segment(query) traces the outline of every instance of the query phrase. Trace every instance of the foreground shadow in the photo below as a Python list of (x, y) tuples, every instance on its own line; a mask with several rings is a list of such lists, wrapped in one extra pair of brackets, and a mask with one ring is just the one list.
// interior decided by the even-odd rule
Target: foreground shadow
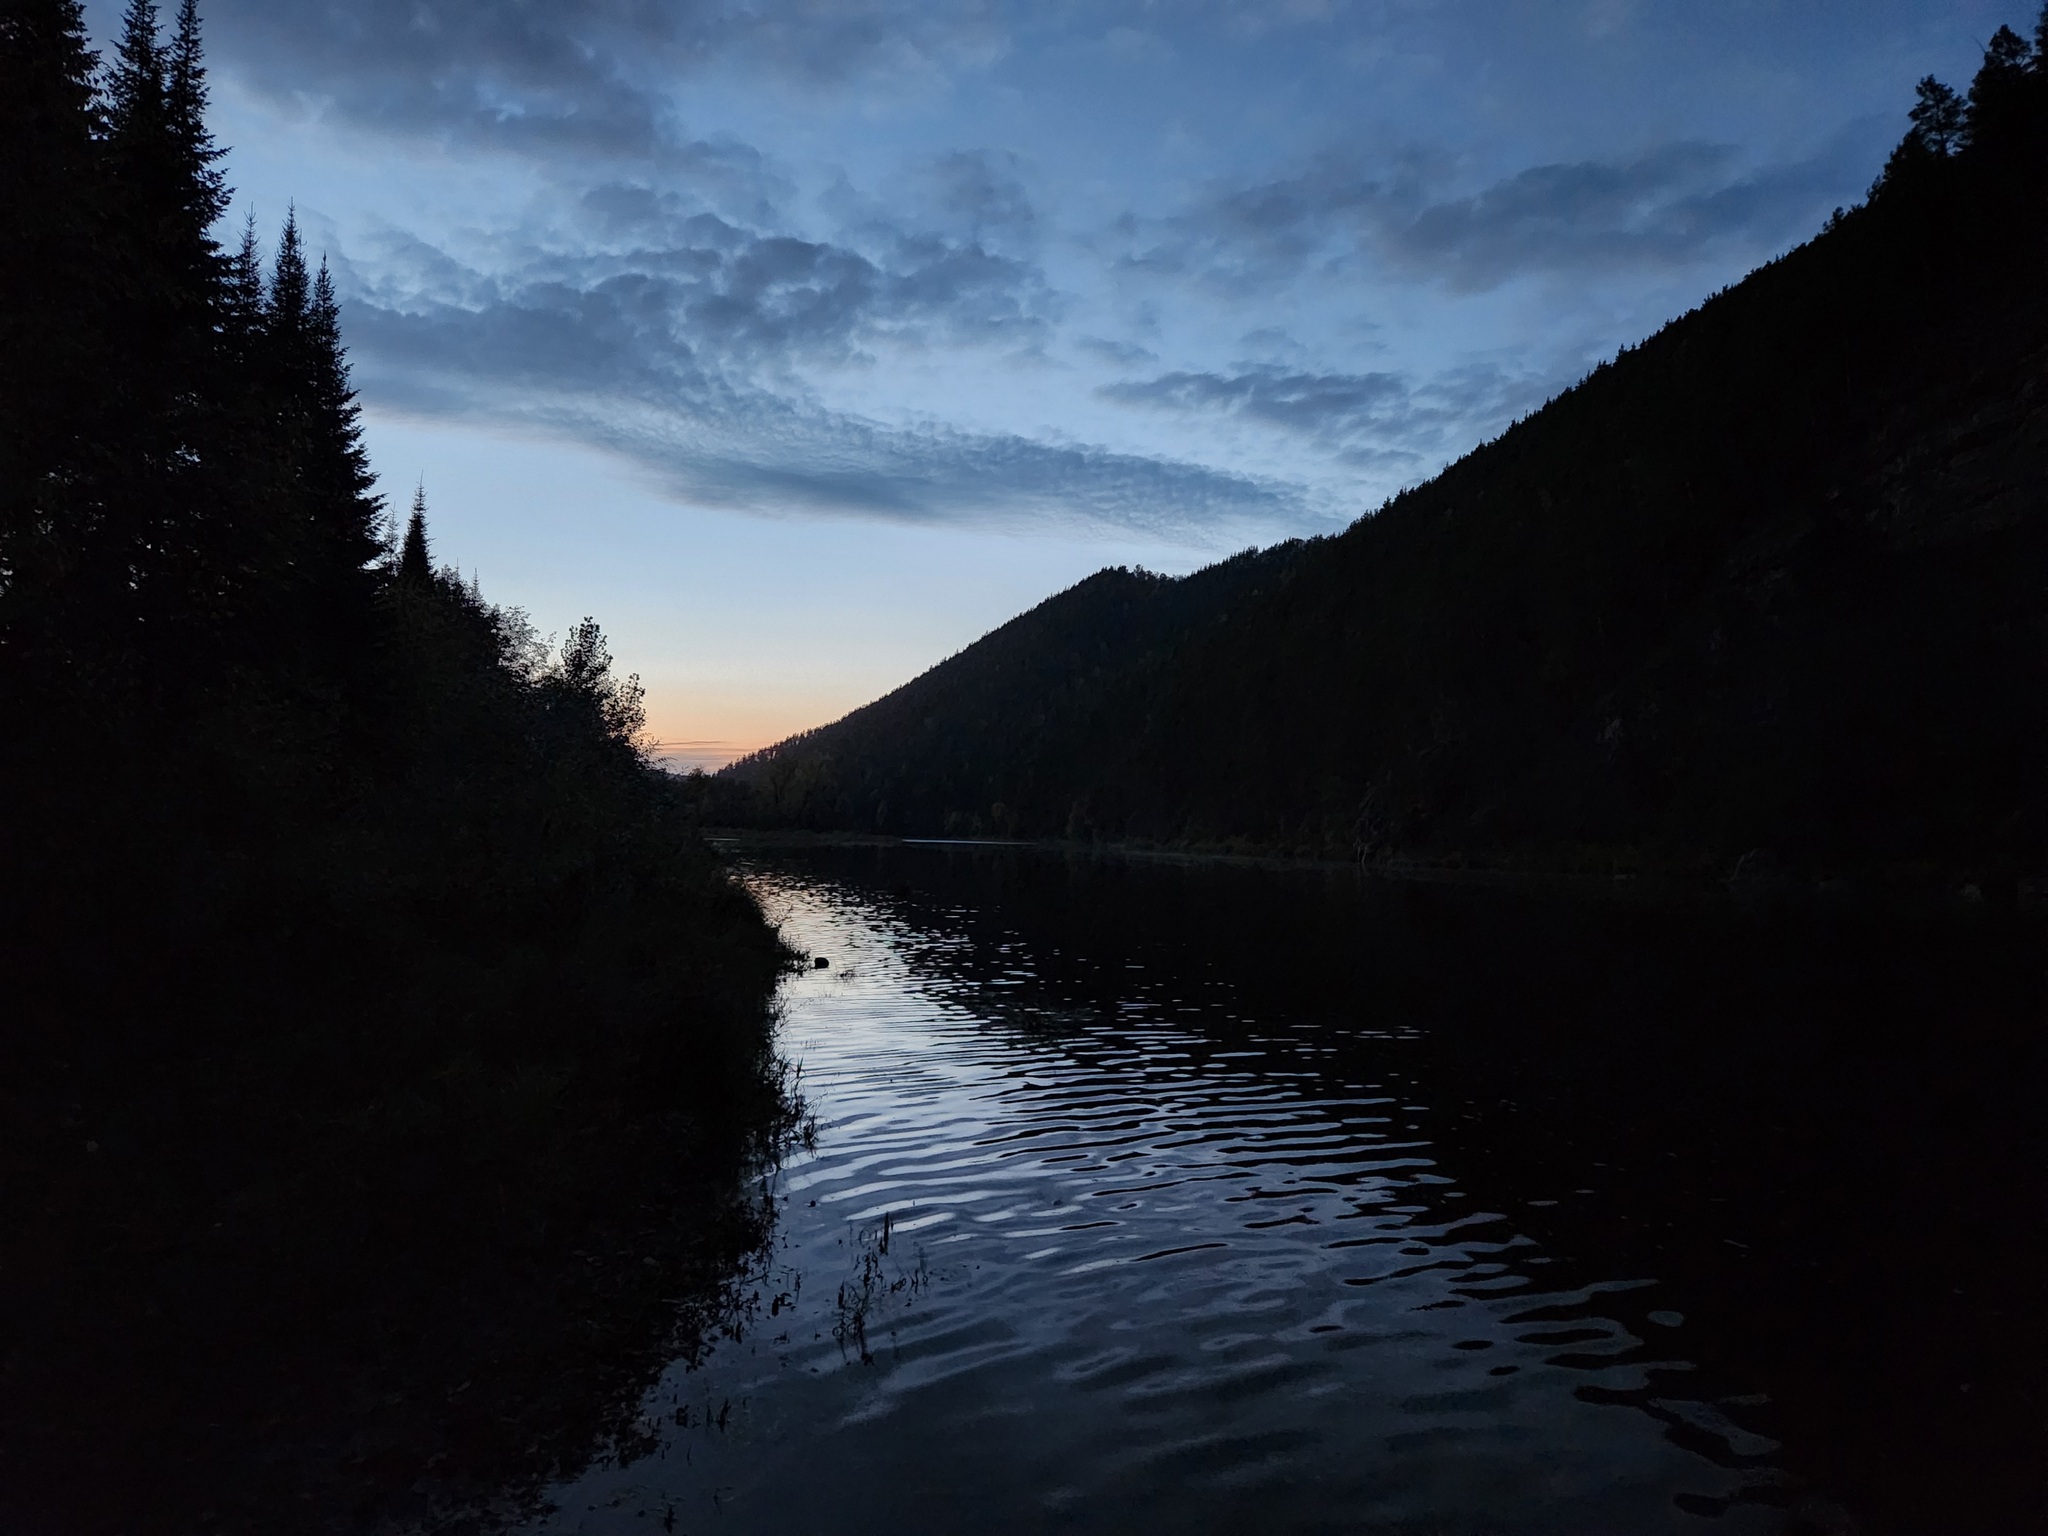
[(12, 1082), (5, 1152), (8, 1226), (0, 1238), (0, 1302), (7, 1318), (0, 1372), (0, 1528), (26, 1536), (104, 1532), (488, 1530), (517, 1517), (546, 1478), (599, 1457), (634, 1454), (637, 1401), (664, 1365), (734, 1328), (774, 1219), (759, 1197), (759, 1174), (792, 1129), (794, 1098), (763, 1094), (719, 1123), (623, 1097), (553, 1121), (535, 1145), (491, 1148), (441, 1135), (368, 1136), (359, 1127), (254, 1140), (247, 1122), (212, 1123), (205, 1101), (180, 1106), (134, 1085), (116, 1095), (96, 1070), (94, 1116), (55, 1063), (60, 1079)]

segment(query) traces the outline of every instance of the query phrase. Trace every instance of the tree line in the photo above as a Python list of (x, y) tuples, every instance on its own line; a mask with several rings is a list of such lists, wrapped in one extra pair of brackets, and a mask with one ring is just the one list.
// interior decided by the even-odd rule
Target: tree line
[(341, 686), (365, 652), (384, 538), (343, 357), (333, 283), (324, 262), (310, 270), (295, 219), (288, 219), (266, 272), (252, 222), (238, 250), (224, 251), (212, 234), (231, 196), (205, 118), (207, 91), (195, 5), (185, 0), (166, 38), (151, 3), (130, 5), (114, 57), (100, 70), (74, 3), (13, 5), (3, 36), (8, 172), (0, 407), (5, 413), (5, 523), (0, 525), (0, 631), (10, 683), (52, 690), (156, 694), (216, 690), (228, 670), (245, 686)]
[[(422, 492), (401, 528), (374, 491), (333, 276), (289, 214), (266, 250), (254, 223), (222, 240), (231, 191), (207, 118), (209, 87), (196, 4), (130, 0), (106, 56), (95, 53), (77, 0), (7, 0), (0, 7), (0, 869), (0, 1090), (7, 1118), (0, 1293), (25, 1342), (0, 1387), (1, 1524), (81, 1530), (192, 1526), (200, 1510), (266, 1529), (263, 1507), (361, 1424), (258, 1432), (299, 1394), (288, 1378), (420, 1385), (395, 1336), (469, 1341), (435, 1356), (450, 1390), (515, 1332), (534, 1373), (469, 1399), (509, 1423), (575, 1359), (575, 1381), (638, 1365), (582, 1361), (579, 1325), (549, 1299), (591, 1232), (650, 1199), (698, 1212), (790, 1109), (769, 1044), (768, 1000), (785, 954), (758, 910), (708, 853), (669, 783), (641, 753), (642, 696), (587, 618), (557, 646), (433, 558)], [(413, 1479), (463, 1415), (453, 1410), (389, 1430)], [(530, 1429), (477, 1475), (518, 1476)], [(652, 1274), (635, 1326), (663, 1333), (659, 1284)]]

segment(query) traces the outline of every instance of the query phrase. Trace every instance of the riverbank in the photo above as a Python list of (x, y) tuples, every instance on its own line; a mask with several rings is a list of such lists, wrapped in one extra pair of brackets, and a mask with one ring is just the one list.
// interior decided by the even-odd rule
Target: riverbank
[(112, 927), (45, 959), (5, 1041), (0, 1301), (10, 1322), (0, 1372), (0, 1525), (28, 1536), (209, 1531), (440, 1529), (442, 1513), (516, 1499), (563, 1466), (581, 1464), (621, 1432), (648, 1374), (718, 1320), (767, 1220), (750, 1197), (755, 1172), (792, 1131), (800, 1106), (772, 1043), (774, 989), (791, 959), (751, 899), (684, 825), (655, 816), (600, 865), (602, 879), (545, 890), (559, 920), (537, 928), (487, 888), (465, 890), (460, 929), (430, 920), (454, 868), (420, 892), (371, 887), (364, 910), (311, 897), (229, 909), (202, 931)]
[(1776, 896), (1993, 910), (2014, 908), (2048, 911), (2048, 875), (2016, 880), (2003, 890), (1964, 878), (1960, 872), (1915, 866), (1862, 874), (1792, 872), (1760, 858), (1724, 865), (1702, 860), (1691, 864), (1660, 863), (1629, 852), (1587, 851), (1566, 859), (1516, 861), (1465, 857), (1341, 859), (1314, 852), (1262, 848), (1239, 840), (1218, 844), (1154, 844), (1120, 841), (897, 837), (866, 833), (708, 826), (704, 835), (716, 845), (734, 849), (876, 848), (925, 846), (970, 849), (1014, 849), (1066, 856), (1282, 870), (1350, 871), (1375, 879), (1670, 898), (1724, 895), (1751, 900)]

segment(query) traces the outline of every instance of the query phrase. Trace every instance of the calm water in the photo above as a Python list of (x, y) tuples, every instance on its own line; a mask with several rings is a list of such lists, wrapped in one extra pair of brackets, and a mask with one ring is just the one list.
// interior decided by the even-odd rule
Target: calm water
[(654, 1448), (557, 1488), (546, 1532), (1079, 1531), (1724, 1532), (2047, 1529), (2039, 1122), (2038, 964), (2023, 925), (1964, 912), (1902, 919), (1715, 903), (1634, 902), (1393, 885), (1346, 876), (1078, 862), (1037, 853), (910, 848), (746, 856), (747, 878), (798, 949), (830, 960), (788, 983), (783, 1041), (817, 1116), (817, 1142), (773, 1176), (779, 1234), (733, 1336), (668, 1371), (645, 1405)]

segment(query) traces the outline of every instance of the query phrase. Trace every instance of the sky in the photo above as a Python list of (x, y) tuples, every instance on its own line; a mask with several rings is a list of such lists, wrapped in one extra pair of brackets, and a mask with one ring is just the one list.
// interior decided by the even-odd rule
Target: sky
[[(436, 554), (556, 634), (590, 613), (647, 689), (651, 734), (673, 766), (713, 766), (867, 702), (1105, 564), (1184, 573), (1246, 546), (1340, 529), (1526, 414), (1602, 360), (1813, 233), (1832, 208), (1858, 201), (1904, 128), (1914, 80), (1929, 72), (1965, 85), (1992, 30), (2032, 19), (2010, 0), (966, 0), (213, 0), (204, 6), (215, 128), (243, 217), (271, 241), (289, 206), (334, 272), (373, 465), (396, 509), (424, 484)], [(112, 36), (116, 6), (87, 7), (96, 38)]]

